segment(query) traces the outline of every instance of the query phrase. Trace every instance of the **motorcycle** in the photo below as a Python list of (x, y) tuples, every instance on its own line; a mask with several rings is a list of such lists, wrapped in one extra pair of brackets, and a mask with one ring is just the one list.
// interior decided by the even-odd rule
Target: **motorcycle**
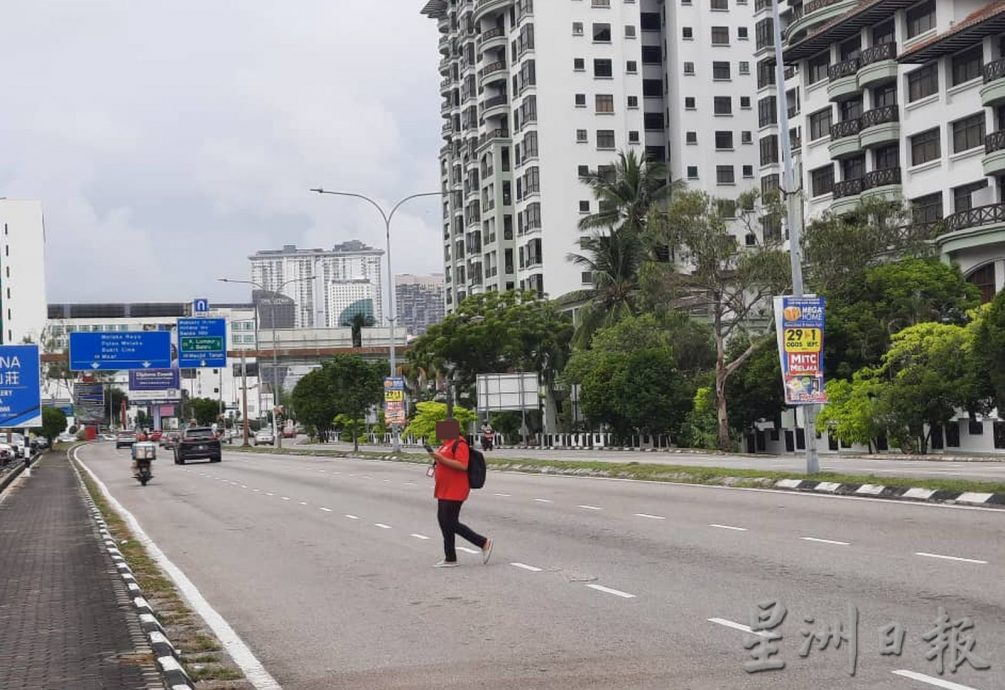
[(134, 475), (144, 487), (153, 477), (152, 470), (152, 462), (156, 457), (157, 444), (152, 442), (138, 442), (133, 444), (132, 449), (132, 458), (134, 462), (135, 473)]

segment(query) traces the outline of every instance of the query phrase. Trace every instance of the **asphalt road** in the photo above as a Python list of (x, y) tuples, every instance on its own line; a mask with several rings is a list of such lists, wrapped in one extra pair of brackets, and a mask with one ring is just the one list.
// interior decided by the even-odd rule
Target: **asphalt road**
[[(78, 453), (244, 640), (284, 688), (556, 688), (674, 688), (1005, 688), (1005, 511), (737, 489), (491, 472), (485, 489), (474, 493), (461, 518), (497, 541), (494, 555), (486, 567), (477, 553), (459, 553), (463, 566), (447, 571), (430, 567), (441, 556), (431, 484), (422, 466), (375, 461), (225, 453), (223, 463), (179, 466), (158, 459), (152, 484), (143, 488), (129, 476), (128, 454), (101, 443)], [(972, 651), (992, 665), (980, 672), (966, 665), (943, 677), (957, 686), (910, 679), (898, 671), (940, 678), (922, 635), (934, 628), (942, 605), (954, 621), (970, 616), (977, 644)], [(744, 643), (752, 605), (773, 598), (788, 608), (778, 644), (785, 669), (747, 674)], [(849, 642), (800, 656), (804, 630), (840, 621), (849, 629), (849, 603), (858, 611), (856, 676), (849, 676)], [(878, 627), (895, 622), (907, 628), (901, 656), (879, 654)]]
[[(492, 451), (489, 457), (592, 461), (619, 463), (630, 462), (661, 464), (803, 472), (805, 468), (804, 456), (743, 455), (735, 454), (725, 455), (687, 452), (599, 451), (573, 450), (544, 450), (506, 448)], [(940, 460), (907, 460), (878, 457), (872, 458), (820, 454), (820, 464), (823, 471), (902, 478), (907, 477), (980, 480), (1005, 482), (1005, 458), (989, 458), (979, 461), (953, 461), (949, 455)], [(297, 444), (300, 448), (345, 450), (351, 448), (351, 444)], [(364, 446), (362, 450), (375, 450)]]

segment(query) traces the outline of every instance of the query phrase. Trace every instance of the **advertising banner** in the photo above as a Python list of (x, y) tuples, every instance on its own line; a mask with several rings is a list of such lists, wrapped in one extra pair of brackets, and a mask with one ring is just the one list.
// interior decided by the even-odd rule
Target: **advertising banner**
[(384, 400), (385, 424), (392, 426), (404, 426), (407, 422), (405, 386), (404, 377), (385, 377), (384, 384)]
[(0, 428), (16, 428), (41, 426), (40, 359), (37, 345), (16, 345), (12, 346), (0, 346)]
[(102, 424), (107, 423), (107, 413), (105, 401), (105, 386), (101, 383), (74, 383), (74, 408), (76, 415), (76, 423), (85, 425)]
[(805, 297), (779, 296), (774, 298), (776, 331), (786, 404), (793, 405), (822, 404), (827, 402), (824, 387), (824, 359), (823, 350), (825, 323), (825, 298), (815, 296)]
[(180, 373), (178, 369), (146, 369), (142, 370), (130, 370), (129, 375), (129, 392), (144, 391), (155, 391), (176, 390), (180, 389)]

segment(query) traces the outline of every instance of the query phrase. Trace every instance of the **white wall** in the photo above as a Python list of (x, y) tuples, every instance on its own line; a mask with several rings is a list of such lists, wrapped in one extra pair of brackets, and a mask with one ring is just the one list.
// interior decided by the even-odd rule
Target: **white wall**
[(45, 238), (41, 202), (25, 200), (0, 200), (0, 306), (0, 317), (2, 324), (0, 339), (4, 344), (17, 344), (28, 338), (37, 343), (40, 341), (47, 317), (45, 266)]

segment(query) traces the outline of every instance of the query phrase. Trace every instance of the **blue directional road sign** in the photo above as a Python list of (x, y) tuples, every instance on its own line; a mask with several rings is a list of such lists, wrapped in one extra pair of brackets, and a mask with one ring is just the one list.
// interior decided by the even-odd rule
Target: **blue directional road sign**
[(188, 318), (178, 320), (179, 368), (219, 368), (226, 367), (227, 342), (226, 331), (226, 320), (221, 318)]
[(208, 299), (204, 298), (198, 298), (193, 300), (192, 307), (193, 313), (199, 314), (202, 313), (207, 313), (210, 309)]
[(69, 349), (70, 369), (74, 371), (119, 370), (171, 368), (171, 334), (167, 331), (139, 331), (135, 332), (74, 332), (70, 334)]
[(16, 428), (41, 426), (40, 364), (39, 353), (37, 345), (16, 345), (14, 346), (0, 346), (0, 428)]

